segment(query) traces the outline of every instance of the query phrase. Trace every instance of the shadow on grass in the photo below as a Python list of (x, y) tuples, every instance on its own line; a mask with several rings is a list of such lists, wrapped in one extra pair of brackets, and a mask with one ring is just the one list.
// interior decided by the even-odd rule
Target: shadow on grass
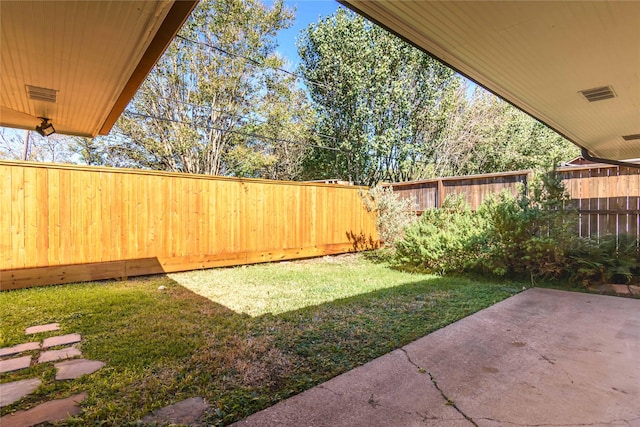
[(40, 323), (60, 322), (64, 333), (78, 332), (84, 336), (81, 349), (86, 358), (107, 361), (107, 367), (90, 376), (67, 382), (54, 381), (51, 364), (8, 376), (2, 382), (32, 377), (42, 377), (44, 385), (32, 396), (2, 409), (3, 414), (48, 400), (88, 390), (89, 397), (80, 416), (70, 421), (67, 425), (87, 425), (102, 421), (114, 426), (132, 423), (153, 410), (188, 397), (201, 396), (213, 405), (205, 421), (213, 425), (228, 424), (367, 362), (457, 320), (512, 295), (503, 284), (458, 278), (435, 278), (403, 282), (398, 285), (277, 314), (252, 317), (234, 311), (188, 290), (166, 276), (150, 276), (127, 281), (68, 285), (11, 292), (0, 296), (4, 310), (2, 322), (3, 339), (9, 345), (25, 342), (22, 333), (25, 327)]

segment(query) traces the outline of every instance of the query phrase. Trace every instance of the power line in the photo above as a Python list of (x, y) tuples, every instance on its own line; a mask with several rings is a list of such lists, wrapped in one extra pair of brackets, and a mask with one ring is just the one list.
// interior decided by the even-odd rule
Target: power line
[[(202, 41), (190, 39), (181, 35), (177, 35), (176, 37), (193, 44), (207, 47), (229, 56), (239, 58), (259, 66), (264, 66), (263, 62), (232, 52), (226, 50), (220, 47)], [(268, 67), (271, 69), (284, 73), (310, 84), (330, 89), (334, 89), (332, 87), (326, 84), (308, 79), (302, 75), (285, 69), (280, 67)]]
[[(214, 108), (210, 106), (202, 104), (197, 104), (185, 101), (175, 99), (159, 95), (156, 95), (156, 97), (162, 99), (175, 103), (191, 106), (195, 108), (200, 109), (217, 112), (221, 113), (233, 119), (237, 118), (240, 119), (246, 119), (251, 120), (255, 123), (260, 124), (267, 124), (269, 120), (260, 119), (255, 117), (251, 117), (247, 114), (244, 115), (240, 114), (235, 114), (231, 112), (219, 109)], [(318, 136), (336, 141), (337, 140), (334, 136), (313, 132)]]
[(231, 118), (246, 119), (252, 120), (258, 123), (267, 123), (267, 120), (252, 117), (248, 114), (236, 114), (230, 111), (219, 109), (214, 108), (210, 105), (193, 103), (159, 95), (154, 95), (158, 98), (166, 100), (172, 103), (176, 103), (190, 106), (199, 109), (220, 113), (227, 116)]
[(254, 138), (270, 140), (274, 142), (278, 142), (299, 145), (303, 145), (316, 148), (334, 151), (343, 152), (343, 150), (334, 147), (330, 147), (296, 141), (282, 139), (249, 132), (245, 132), (229, 129), (225, 129), (193, 123), (181, 121), (173, 119), (148, 115), (126, 110), (123, 113), (139, 117), (175, 123), (189, 125), (194, 127), (228, 133), (231, 133)]

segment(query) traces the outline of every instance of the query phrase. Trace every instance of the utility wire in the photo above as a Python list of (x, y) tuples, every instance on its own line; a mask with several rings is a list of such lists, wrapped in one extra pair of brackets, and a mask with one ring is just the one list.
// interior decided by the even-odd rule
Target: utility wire
[[(195, 45), (203, 46), (217, 51), (228, 56), (230, 56), (241, 59), (259, 66), (264, 66), (264, 63), (254, 59), (232, 52), (226, 50), (220, 47), (201, 41), (188, 38), (181, 35), (177, 35), (176, 38), (189, 42)], [(326, 88), (327, 89), (332, 89), (332, 87), (326, 84), (305, 78), (303, 75), (290, 71), (280, 67), (268, 67), (274, 70), (285, 73), (291, 76), (310, 84)]]
[(334, 151), (343, 152), (343, 150), (334, 147), (330, 147), (296, 141), (282, 139), (249, 132), (245, 132), (229, 129), (225, 129), (193, 123), (181, 121), (173, 119), (148, 115), (126, 110), (125, 109), (124, 114), (132, 115), (143, 118), (151, 119), (188, 125), (199, 128), (218, 131), (226, 133), (231, 133), (254, 138), (270, 140), (276, 142), (287, 143), (297, 145), (303, 145), (316, 148)]
[[(255, 123), (260, 124), (266, 124), (269, 122), (267, 120), (261, 119), (254, 117), (250, 117), (249, 115), (235, 114), (231, 112), (220, 109), (213, 108), (213, 107), (202, 104), (197, 104), (185, 101), (175, 99), (159, 95), (156, 95), (157, 98), (163, 99), (171, 102), (190, 106), (195, 108), (200, 109), (217, 112), (221, 113), (232, 119), (246, 119), (251, 120)], [(313, 131), (317, 136), (323, 137), (328, 139), (337, 140), (334, 136), (323, 134)]]
[(253, 120), (257, 123), (267, 123), (267, 120), (251, 117), (247, 114), (244, 115), (240, 114), (236, 114), (227, 110), (217, 109), (205, 104), (199, 104), (193, 103), (159, 95), (156, 95), (157, 98), (163, 99), (171, 102), (190, 106), (199, 109), (216, 112), (220, 113), (230, 118), (245, 119)]

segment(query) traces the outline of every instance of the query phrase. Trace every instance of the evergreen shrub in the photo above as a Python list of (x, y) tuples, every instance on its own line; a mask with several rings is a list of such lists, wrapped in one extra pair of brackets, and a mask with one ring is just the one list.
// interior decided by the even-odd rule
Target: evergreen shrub
[(448, 273), (477, 272), (501, 276), (529, 277), (533, 285), (537, 279), (567, 280), (587, 286), (602, 283), (629, 283), (640, 275), (640, 256), (637, 240), (622, 235), (596, 239), (579, 237), (576, 233), (578, 214), (571, 204), (559, 174), (552, 169), (543, 173), (536, 174), (526, 189), (522, 187), (516, 196), (506, 193), (486, 199), (476, 212), (470, 210), (461, 197), (448, 198), (440, 209), (425, 211), (419, 221), (405, 229), (403, 238), (395, 243), (395, 261), (399, 267), (410, 270), (444, 274)]

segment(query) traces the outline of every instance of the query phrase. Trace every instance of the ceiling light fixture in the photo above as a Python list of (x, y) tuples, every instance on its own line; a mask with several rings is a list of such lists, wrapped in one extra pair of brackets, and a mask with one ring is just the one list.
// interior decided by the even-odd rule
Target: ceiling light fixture
[(42, 117), (39, 117), (42, 121), (40, 125), (35, 127), (35, 129), (41, 136), (45, 137), (49, 136), (54, 133), (55, 133), (55, 130), (52, 124), (51, 122), (50, 124), (50, 119)]

